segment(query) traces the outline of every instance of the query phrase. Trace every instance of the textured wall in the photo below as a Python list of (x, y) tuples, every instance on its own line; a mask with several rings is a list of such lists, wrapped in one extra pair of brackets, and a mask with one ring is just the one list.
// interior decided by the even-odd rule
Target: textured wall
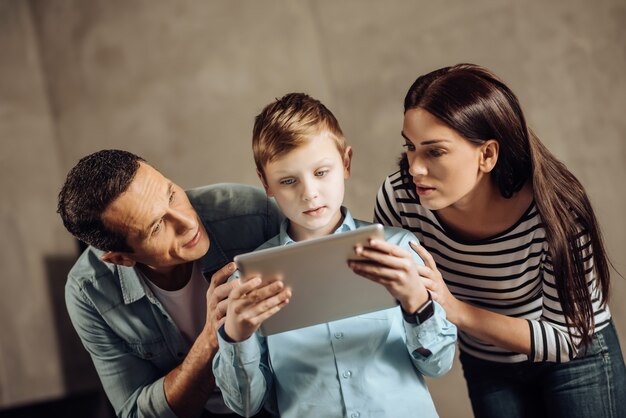
[[(0, 251), (1, 280), (0, 305), (0, 407), (54, 396), (93, 384), (93, 374), (76, 373), (87, 364), (67, 324), (61, 300), (63, 277), (76, 250), (55, 214), (55, 197), (65, 174), (81, 156), (102, 148), (120, 147), (142, 155), (185, 188), (224, 180), (257, 184), (249, 144), (253, 117), (268, 101), (289, 91), (305, 91), (325, 102), (337, 116), (354, 151), (353, 176), (348, 185), (346, 201), (358, 217), (370, 219), (376, 189), (393, 168), (401, 145), (402, 101), (407, 88), (418, 75), (438, 67), (461, 62), (475, 62), (493, 69), (516, 91), (537, 134), (568, 165), (586, 187), (596, 208), (615, 267), (626, 273), (626, 199), (621, 192), (626, 176), (626, 121), (622, 114), (626, 100), (626, 4), (621, 0), (578, 1), (494, 0), (425, 2), (357, 0), (265, 1), (131, 1), (79, 0), (36, 1), (0, 0), (0, 182), (5, 195), (0, 201), (2, 236)], [(468, 416), (470, 410), (459, 365), (449, 375), (429, 384), (442, 417)], [(611, 304), (623, 342), (626, 336), (626, 309), (622, 303)], [(626, 281), (614, 275), (614, 302), (626, 297)]]

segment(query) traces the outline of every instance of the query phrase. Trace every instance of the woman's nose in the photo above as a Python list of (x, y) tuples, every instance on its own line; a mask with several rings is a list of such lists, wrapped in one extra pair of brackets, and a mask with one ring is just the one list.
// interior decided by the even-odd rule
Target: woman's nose
[(412, 158), (414, 159), (409, 160), (409, 174), (413, 177), (418, 177), (426, 175), (427, 173), (426, 165), (422, 162), (420, 158), (416, 157)]

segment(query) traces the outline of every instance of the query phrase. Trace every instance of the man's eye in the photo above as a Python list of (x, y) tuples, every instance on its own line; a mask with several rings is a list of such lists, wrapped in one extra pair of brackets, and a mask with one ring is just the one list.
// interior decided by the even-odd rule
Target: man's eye
[(155, 226), (152, 231), (152, 234), (153, 236), (157, 234), (161, 229), (163, 221), (163, 219), (161, 219)]
[(174, 199), (176, 193), (177, 192), (173, 191), (172, 192), (170, 195), (169, 199), (169, 203), (173, 203), (172, 202)]

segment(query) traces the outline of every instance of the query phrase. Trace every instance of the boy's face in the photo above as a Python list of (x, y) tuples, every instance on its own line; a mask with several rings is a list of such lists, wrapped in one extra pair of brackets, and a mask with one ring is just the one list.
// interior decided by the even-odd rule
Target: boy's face
[(323, 131), (319, 134), (311, 137), (302, 145), (264, 166), (265, 179), (259, 174), (268, 195), (275, 198), (279, 207), (290, 222), (289, 234), (296, 241), (308, 239), (330, 234), (338, 227), (342, 217), (340, 209), (344, 198), (344, 181), (350, 177), (351, 148), (347, 147), (345, 154), (341, 155), (334, 141), (328, 132)]

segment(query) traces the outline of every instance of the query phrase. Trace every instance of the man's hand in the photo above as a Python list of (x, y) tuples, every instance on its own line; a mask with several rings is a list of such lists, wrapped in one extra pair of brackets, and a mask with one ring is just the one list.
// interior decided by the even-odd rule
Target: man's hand
[(291, 295), (291, 288), (284, 288), (284, 283), (279, 280), (263, 285), (260, 277), (255, 277), (242, 283), (239, 279), (232, 281), (236, 285), (230, 294), (225, 322), (225, 331), (228, 337), (234, 341), (239, 342), (247, 339), (259, 328), (262, 322), (276, 313), (289, 302)]
[(205, 326), (181, 364), (166, 375), (164, 383), (164, 387), (166, 398), (171, 408), (178, 417), (183, 418), (197, 417), (201, 412), (205, 404), (209, 398), (215, 386), (214, 378), (212, 372), (212, 361), (218, 350), (217, 331), (223, 323), (229, 296), (234, 285), (226, 282), (228, 278), (235, 270), (235, 263), (230, 263), (212, 275), (210, 286), (206, 295), (207, 313)]
[(213, 356), (217, 351), (218, 347), (217, 336), (217, 332), (224, 323), (228, 304), (228, 297), (235, 285), (235, 282), (227, 282), (227, 279), (233, 274), (236, 269), (235, 263), (231, 262), (212, 275), (209, 288), (206, 294), (207, 306), (207, 313), (205, 327), (203, 332), (206, 332), (209, 339), (209, 344), (215, 350)]

